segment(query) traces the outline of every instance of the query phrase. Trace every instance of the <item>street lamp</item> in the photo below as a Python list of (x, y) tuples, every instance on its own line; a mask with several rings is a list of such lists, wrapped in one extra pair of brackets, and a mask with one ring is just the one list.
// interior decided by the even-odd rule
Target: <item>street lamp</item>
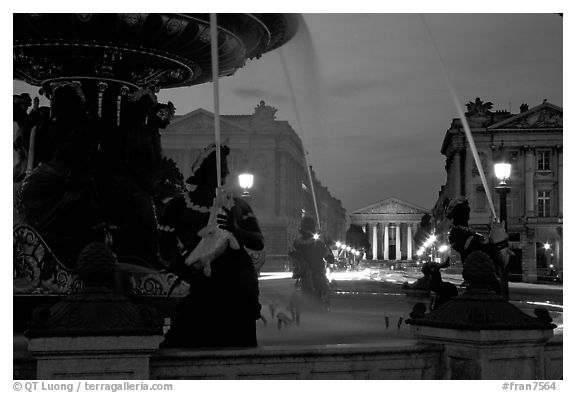
[[(500, 158), (494, 165), (495, 176), (499, 181), (499, 185), (494, 188), (499, 195), (499, 204), (500, 222), (503, 222), (505, 231), (507, 232), (507, 205), (506, 203), (507, 195), (510, 191), (510, 187), (508, 187), (506, 182), (510, 178), (511, 170), (511, 164), (506, 161), (503, 153)], [(502, 269), (501, 282), (502, 280), (502, 295), (505, 299), (509, 299), (508, 272), (508, 265)]]
[(243, 193), (242, 196), (249, 196), (250, 194), (249, 190), (253, 185), (254, 176), (252, 174), (248, 173), (242, 173), (238, 175), (239, 184), (242, 189), (243, 189)]

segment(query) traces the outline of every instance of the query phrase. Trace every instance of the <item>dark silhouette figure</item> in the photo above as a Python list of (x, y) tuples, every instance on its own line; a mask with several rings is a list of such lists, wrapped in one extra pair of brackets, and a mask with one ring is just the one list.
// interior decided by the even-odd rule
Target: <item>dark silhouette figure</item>
[[(170, 329), (166, 335), (161, 347), (251, 347), (257, 345), (256, 332), (256, 321), (261, 318), (257, 274), (252, 260), (244, 247), (254, 250), (262, 250), (264, 245), (262, 236), (257, 220), (248, 204), (242, 198), (233, 198), (233, 205), (218, 215), (218, 227), (232, 234), (240, 245), (237, 250), (228, 245), (220, 254), (215, 253), (208, 272), (206, 266), (186, 265), (186, 259), (198, 246), (202, 239), (197, 233), (207, 226), (216, 194), (216, 153), (213, 144), (201, 154), (192, 168), (193, 175), (187, 181), (191, 190), (169, 201), (161, 219), (160, 253), (170, 266), (170, 270), (190, 284), (189, 293), (180, 304)], [(226, 157), (229, 152), (227, 147), (221, 146), (222, 180), (228, 173)]]
[(425, 264), (421, 270), (426, 270), (425, 276), (427, 274), (430, 278), (429, 282), (430, 284), (429, 289), (435, 294), (431, 304), (430, 309), (433, 310), (437, 309), (452, 298), (459, 295), (456, 285), (442, 280), (440, 269), (447, 266), (450, 263), (448, 261), (441, 265), (436, 263), (430, 262)]
[(445, 217), (452, 220), (452, 227), (449, 234), (449, 239), (452, 249), (458, 252), (463, 262), (473, 251), (481, 251), (488, 255), (494, 262), (497, 274), (491, 284), (490, 289), (499, 294), (502, 292), (500, 278), (501, 272), (505, 267), (508, 262), (508, 240), (502, 224), (493, 223), (489, 239), (487, 239), (467, 226), (470, 218), (470, 207), (468, 201), (464, 195), (445, 202)]
[(316, 228), (316, 224), (313, 218), (309, 217), (304, 217), (301, 222), (300, 229), (300, 236), (294, 240), (293, 249), (289, 254), (294, 262), (294, 267), (293, 277), (297, 280), (296, 285), (302, 292), (309, 295), (320, 303), (324, 308), (328, 309), (330, 304), (329, 295), (330, 290), (328, 280), (326, 276), (326, 265), (325, 258), (333, 257), (329, 249), (320, 237), (315, 236)]
[(51, 103), (52, 117), (41, 124), (38, 130), (39, 135), (49, 135), (54, 144), (54, 149), (22, 182), (20, 193), (21, 208), (24, 222), (34, 227), (43, 237), (62, 262), (70, 266), (75, 265), (78, 254), (83, 247), (91, 240), (93, 227), (98, 221), (99, 214), (97, 198), (97, 191), (92, 170), (92, 164), (96, 152), (95, 125), (87, 111), (82, 91), (72, 84), (63, 84), (54, 90)]
[[(109, 132), (103, 134), (101, 151), (100, 180), (102, 191), (102, 201), (106, 215), (104, 219), (118, 227), (115, 236), (115, 252), (126, 262), (158, 269), (164, 268), (158, 257), (158, 227), (157, 210), (164, 207), (157, 195), (168, 190), (164, 183), (165, 178), (162, 169), (166, 164), (162, 157), (159, 131), (168, 125), (172, 117), (174, 108), (171, 103), (165, 104), (156, 103), (154, 97), (149, 94), (143, 94), (127, 103), (120, 130), (116, 134)], [(179, 191), (176, 187), (173, 192)]]

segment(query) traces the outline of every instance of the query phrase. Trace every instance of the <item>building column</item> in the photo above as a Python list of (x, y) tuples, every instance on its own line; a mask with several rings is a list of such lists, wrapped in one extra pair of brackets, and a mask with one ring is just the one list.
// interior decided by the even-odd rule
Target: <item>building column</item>
[(389, 228), (387, 223), (384, 223), (384, 251), (383, 258), (384, 260), (388, 260), (389, 258)]
[(396, 226), (396, 255), (395, 260), (401, 260), (401, 246), (400, 235), (401, 237), (400, 231), (401, 223), (397, 223)]
[(452, 173), (453, 189), (452, 187), (453, 197), (460, 196), (462, 192), (461, 189), (461, 167), (460, 169), (461, 162), (460, 153), (459, 151), (455, 151), (452, 157), (452, 169), (453, 167)]
[(558, 216), (563, 218), (563, 150), (562, 146), (557, 146), (558, 173), (557, 177), (558, 181)]
[(534, 173), (534, 153), (533, 148), (528, 146), (524, 146), (525, 158), (524, 164), (525, 166), (525, 216), (528, 217), (534, 217), (534, 189), (533, 185)]
[(371, 225), (372, 229), (372, 258), (373, 260), (377, 260), (377, 223), (375, 223)]
[(463, 154), (465, 155), (464, 162), (464, 167), (462, 170), (463, 174), (463, 178), (465, 195), (471, 203), (474, 197), (475, 193), (475, 185), (473, 181), (473, 177), (472, 170), (476, 167), (474, 159), (472, 153), (464, 150)]
[(537, 254), (536, 249), (535, 230), (532, 228), (526, 228), (526, 240), (524, 244), (524, 249), (522, 261), (522, 267), (523, 275), (522, 282), (535, 283), (537, 280)]
[(557, 227), (556, 230), (559, 236), (556, 241), (555, 250), (557, 268), (562, 277), (563, 277), (563, 232), (562, 227)]
[[(286, 215), (287, 209), (287, 202), (288, 202), (286, 186), (288, 184), (286, 154), (281, 154), (280, 157), (279, 163), (280, 181), (278, 182), (279, 188), (279, 192), (276, 193), (276, 198), (277, 214), (281, 216)], [(320, 222), (316, 222), (318, 228), (323, 227)]]
[(383, 232), (382, 223), (378, 223), (377, 226), (377, 255), (379, 260), (383, 259), (383, 238), (382, 240)]
[(412, 232), (411, 223), (408, 223), (407, 226), (407, 260), (411, 260), (412, 258)]

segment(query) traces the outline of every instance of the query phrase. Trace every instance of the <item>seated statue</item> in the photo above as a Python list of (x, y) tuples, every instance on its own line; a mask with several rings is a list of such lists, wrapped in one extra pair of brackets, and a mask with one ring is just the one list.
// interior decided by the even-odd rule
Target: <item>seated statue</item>
[(507, 266), (509, 255), (507, 234), (504, 228), (504, 223), (493, 222), (489, 236), (486, 238), (481, 234), (474, 231), (468, 225), (470, 217), (470, 207), (468, 201), (464, 195), (445, 202), (445, 217), (452, 220), (452, 227), (449, 233), (449, 239), (452, 249), (456, 251), (460, 254), (461, 260), (465, 262), (469, 254), (475, 251), (482, 251), (490, 257), (494, 264), (498, 276), (491, 282), (491, 289), (498, 294), (502, 294), (501, 272)]
[(82, 92), (76, 87), (69, 84), (62, 84), (54, 90), (52, 101), (52, 117), (39, 125), (38, 134), (50, 135), (54, 143), (54, 151), (43, 159), (23, 181), (19, 190), (20, 207), (24, 222), (35, 228), (44, 238), (62, 262), (70, 266), (75, 264), (79, 252), (91, 239), (92, 228), (97, 222), (97, 192), (90, 166), (96, 150), (96, 143), (94, 125), (86, 109)]

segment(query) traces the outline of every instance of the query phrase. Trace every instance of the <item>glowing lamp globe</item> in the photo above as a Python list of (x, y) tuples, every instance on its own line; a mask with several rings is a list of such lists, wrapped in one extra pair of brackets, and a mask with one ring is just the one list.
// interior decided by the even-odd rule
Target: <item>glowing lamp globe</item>
[(501, 184), (505, 184), (508, 179), (510, 178), (511, 170), (511, 164), (505, 162), (501, 162), (494, 165), (495, 175), (500, 182)]
[(251, 174), (245, 173), (241, 173), (238, 177), (240, 187), (244, 190), (243, 195), (248, 195), (250, 189), (253, 185), (254, 176)]

